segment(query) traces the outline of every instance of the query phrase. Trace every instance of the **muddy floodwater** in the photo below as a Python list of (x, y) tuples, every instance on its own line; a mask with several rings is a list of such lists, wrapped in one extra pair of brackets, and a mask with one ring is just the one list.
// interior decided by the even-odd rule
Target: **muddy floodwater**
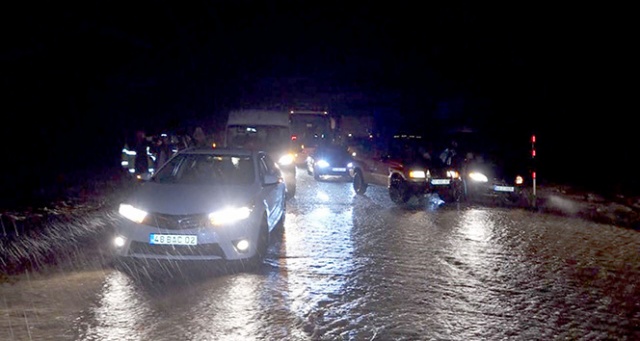
[(318, 181), (299, 171), (297, 197), (288, 202), (284, 233), (272, 237), (268, 258), (258, 271), (207, 265), (174, 265), (154, 271), (135, 269), (133, 274), (108, 267), (108, 250), (77, 246), (68, 262), (45, 272), (29, 272), (0, 284), (0, 340), (613, 340), (640, 340), (640, 233), (634, 230), (567, 217), (514, 208), (492, 207), (474, 204), (434, 206), (429, 203), (399, 208), (390, 201), (385, 189), (370, 187), (365, 196), (356, 196), (347, 181)]

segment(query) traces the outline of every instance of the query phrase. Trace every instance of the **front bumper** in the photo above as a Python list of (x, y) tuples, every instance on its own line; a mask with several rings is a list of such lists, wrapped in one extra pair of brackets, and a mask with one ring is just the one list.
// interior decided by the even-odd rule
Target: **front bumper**
[(466, 181), (464, 185), (465, 185), (465, 192), (467, 196), (471, 197), (475, 196), (498, 197), (521, 197), (524, 187), (521, 185), (509, 184), (501, 182), (482, 182)]
[(316, 174), (319, 176), (351, 176), (352, 172), (352, 170), (348, 167), (319, 167), (315, 166), (313, 170), (314, 174)]
[(414, 179), (410, 178), (408, 180), (404, 181), (407, 192), (410, 196), (422, 197), (429, 194), (436, 193), (447, 198), (458, 197), (462, 191), (462, 182), (460, 179), (442, 178)]
[[(200, 227), (184, 229), (172, 229), (162, 228), (136, 223), (121, 217), (116, 226), (113, 241), (118, 237), (125, 242), (120, 246), (113, 245), (115, 256), (132, 259), (183, 260), (234, 260), (249, 259), (255, 255), (259, 229), (261, 224), (261, 216), (254, 213), (246, 219), (240, 222), (223, 226), (213, 227)], [(171, 237), (175, 244), (151, 244), (150, 239), (153, 233)], [(249, 241), (249, 249), (241, 251), (234, 246), (241, 240)], [(194, 245), (177, 245), (177, 243), (184, 243), (188, 238), (191, 242), (198, 240)]]

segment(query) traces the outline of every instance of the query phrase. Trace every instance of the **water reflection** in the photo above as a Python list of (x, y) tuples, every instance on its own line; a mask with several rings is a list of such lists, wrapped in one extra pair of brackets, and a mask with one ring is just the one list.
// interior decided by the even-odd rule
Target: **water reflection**
[(445, 270), (442, 274), (447, 285), (440, 288), (443, 294), (434, 296), (436, 309), (434, 315), (439, 337), (448, 337), (452, 335), (459, 335), (465, 338), (476, 338), (482, 335), (499, 335), (499, 328), (507, 328), (513, 313), (513, 308), (503, 297), (503, 285), (499, 272), (505, 252), (499, 238), (494, 235), (496, 222), (493, 214), (489, 210), (472, 208), (459, 211), (449, 238), (448, 249), (443, 252), (444, 256), (441, 260)]
[(264, 281), (260, 276), (244, 274), (236, 276), (231, 276), (224, 281), (224, 286), (200, 291), (192, 293), (202, 299), (187, 310), (184, 316), (189, 330), (184, 330), (184, 335), (188, 335), (190, 339), (196, 340), (211, 339), (251, 339), (256, 337), (264, 327), (259, 316), (263, 307), (259, 304), (260, 292), (263, 286), (258, 284)]
[(353, 247), (351, 237), (352, 208), (344, 205), (328, 205), (317, 204), (307, 207), (299, 207), (294, 217), (287, 220), (285, 238), (281, 268), (287, 269), (279, 273), (285, 281), (292, 311), (301, 319), (304, 333), (314, 336), (320, 335), (324, 332), (320, 328), (326, 318), (335, 319), (341, 315), (338, 310), (334, 312), (330, 304), (340, 297), (348, 277), (353, 271)]
[(489, 212), (477, 209), (472, 209), (461, 212), (462, 217), (461, 222), (460, 232), (472, 241), (481, 242), (486, 242), (489, 238), (493, 226), (493, 222), (487, 218)]
[(106, 278), (102, 290), (102, 296), (94, 310), (90, 312), (88, 318), (83, 316), (84, 321), (79, 323), (80, 334), (78, 338), (84, 340), (137, 340), (144, 339), (148, 328), (153, 326), (154, 322), (151, 316), (153, 310), (140, 295), (130, 277), (118, 271), (113, 271)]
[(319, 190), (316, 195), (316, 196), (320, 201), (324, 202), (328, 202), (330, 199), (330, 197), (325, 191)]
[(278, 275), (258, 273), (218, 274), (204, 276), (197, 272), (184, 272), (171, 274), (176, 277), (170, 280), (135, 280), (129, 275), (115, 270), (106, 277), (101, 296), (93, 308), (76, 321), (75, 333), (78, 340), (248, 340), (269, 338), (284, 339), (301, 333), (294, 331), (294, 319), (283, 300), (281, 280)]
[(142, 283), (109, 273), (97, 304), (82, 322), (82, 339), (215, 340), (261, 339), (274, 340), (374, 340), (585, 339), (639, 339), (640, 295), (639, 239), (637, 232), (590, 224), (581, 220), (553, 217), (522, 210), (461, 206), (403, 208), (392, 204), (385, 189), (370, 188), (365, 196), (354, 196), (347, 184), (309, 182), (311, 191), (304, 194), (305, 185), (288, 208), (284, 233), (272, 245), (264, 268), (256, 272), (203, 276), (179, 272), (175, 281)]

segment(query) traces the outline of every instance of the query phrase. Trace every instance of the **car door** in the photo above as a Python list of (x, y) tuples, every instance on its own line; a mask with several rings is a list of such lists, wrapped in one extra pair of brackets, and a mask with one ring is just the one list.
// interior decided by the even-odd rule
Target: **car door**
[(394, 162), (392, 158), (388, 153), (388, 148), (381, 145), (377, 146), (373, 149), (373, 154), (371, 159), (370, 168), (369, 172), (371, 177), (370, 183), (372, 183), (381, 186), (386, 186), (388, 183), (389, 173), (389, 169), (390, 165)]
[[(262, 185), (263, 200), (265, 201), (268, 217), (269, 226), (272, 227), (276, 224), (279, 218), (282, 214), (284, 197), (283, 183)], [(261, 182), (266, 174), (281, 176), (280, 171), (273, 160), (265, 153), (261, 153), (259, 156), (259, 169)]]
[(380, 185), (381, 184), (378, 180), (378, 176), (374, 175), (377, 171), (380, 162), (379, 158), (380, 154), (376, 151), (377, 149), (371, 141), (365, 141), (351, 146), (350, 145), (349, 149), (355, 164), (353, 165), (361, 170), (364, 181), (368, 184)]

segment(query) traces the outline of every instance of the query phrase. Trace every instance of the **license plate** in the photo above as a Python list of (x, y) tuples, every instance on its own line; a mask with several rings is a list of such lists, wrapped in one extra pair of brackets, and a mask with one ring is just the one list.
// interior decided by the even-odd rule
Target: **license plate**
[(332, 168), (332, 171), (339, 172), (346, 172), (346, 168)]
[(150, 234), (149, 239), (149, 243), (155, 245), (186, 245), (188, 246), (193, 245), (197, 245), (197, 235), (187, 235), (165, 234)]
[(432, 185), (449, 185), (450, 183), (450, 179), (432, 179), (431, 182)]
[(494, 185), (494, 191), (501, 192), (514, 192), (515, 190), (516, 189), (512, 186), (500, 186), (496, 185), (495, 187)]

